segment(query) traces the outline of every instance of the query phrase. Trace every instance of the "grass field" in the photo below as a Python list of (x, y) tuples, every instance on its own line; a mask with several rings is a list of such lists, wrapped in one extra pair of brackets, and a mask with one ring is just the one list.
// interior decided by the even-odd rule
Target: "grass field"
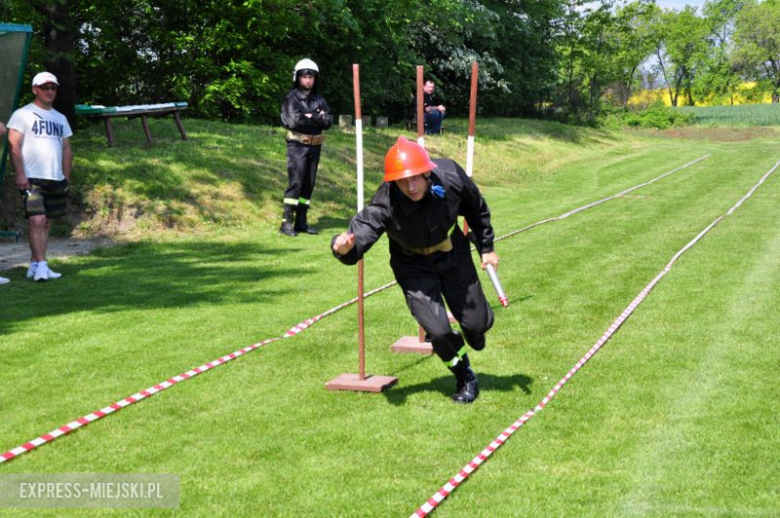
[(740, 127), (761, 126), (775, 126), (780, 125), (780, 104), (745, 104), (747, 105), (691, 107), (681, 107), (676, 109), (687, 114), (693, 114), (693, 123), (708, 126), (736, 126)]
[[(323, 384), (342, 373), (357, 371), (356, 311), (353, 305), (324, 319), (297, 336), (275, 342), (1, 465), (1, 473), (174, 473), (182, 480), (180, 510), (134, 510), (137, 515), (408, 516), (519, 416), (530, 410), (565, 375), (676, 252), (744, 195), (780, 157), (777, 133), (699, 132), (692, 139), (678, 133), (614, 133), (527, 121), (496, 119), (477, 124), (475, 177), (491, 207), (498, 236), (637, 185), (707, 154), (709, 158), (622, 198), (498, 242), (500, 273), (512, 305), (504, 310), (487, 290), (498, 316), (484, 352), (471, 354), (483, 391), (476, 404), (463, 407), (449, 401), (454, 380), (436, 358), (392, 354), (388, 348), (399, 337), (417, 332), (396, 286), (366, 300), (367, 372), (399, 377), (399, 384), (384, 394), (328, 392)], [(281, 130), (186, 120), (191, 142), (180, 142), (164, 121), (154, 121), (155, 148), (143, 150), (140, 127), (118, 124), (116, 148), (106, 149), (97, 128), (75, 138), (77, 184), (96, 216), (79, 230), (94, 233), (102, 223), (127, 232), (130, 242), (52, 265), (65, 277), (42, 285), (24, 281), (22, 268), (8, 273), (13, 282), (0, 290), (0, 413), (0, 453), (138, 391), (248, 345), (282, 335), (288, 328), (356, 296), (356, 269), (340, 265), (328, 252), (330, 237), (344, 228), (354, 208), (354, 135), (329, 132), (312, 217), (323, 233), (292, 239), (277, 235), (277, 208), (284, 182)], [(776, 224), (780, 179), (779, 172), (683, 257), (624, 325), (544, 410), (525, 425), (435, 511), (440, 516), (775, 515), (780, 508), (780, 420), (777, 410), (780, 357), (780, 227)], [(383, 155), (398, 130), (366, 133), (367, 196), (378, 183)], [(427, 140), (433, 156), (448, 155), (465, 164), (465, 121), (452, 120), (445, 135)], [(366, 259), (366, 289), (392, 281), (385, 243), (379, 243)], [(63, 510), (10, 510), (0, 513), (21, 516), (61, 515)]]

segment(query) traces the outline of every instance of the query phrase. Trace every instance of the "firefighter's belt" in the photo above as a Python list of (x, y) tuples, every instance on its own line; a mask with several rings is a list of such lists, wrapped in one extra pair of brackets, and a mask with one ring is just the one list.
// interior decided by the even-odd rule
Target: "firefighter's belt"
[(403, 249), (407, 252), (413, 254), (425, 255), (429, 255), (435, 252), (450, 252), (453, 248), (451, 238), (448, 236), (446, 239), (439, 243), (430, 247), (418, 248), (413, 248)]
[(297, 141), (305, 145), (317, 146), (321, 146), (325, 140), (325, 135), (310, 135), (291, 131), (287, 131), (287, 139)]

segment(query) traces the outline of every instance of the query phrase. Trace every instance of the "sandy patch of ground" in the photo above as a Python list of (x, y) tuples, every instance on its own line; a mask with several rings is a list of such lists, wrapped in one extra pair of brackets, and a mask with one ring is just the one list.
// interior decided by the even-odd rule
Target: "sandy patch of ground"
[[(105, 239), (86, 240), (82, 239), (49, 238), (47, 250), (47, 259), (58, 259), (88, 254), (97, 247), (112, 246), (112, 241)], [(29, 266), (30, 260), (30, 251), (26, 236), (22, 236), (18, 243), (11, 240), (0, 240), (0, 271), (6, 270), (21, 266)]]

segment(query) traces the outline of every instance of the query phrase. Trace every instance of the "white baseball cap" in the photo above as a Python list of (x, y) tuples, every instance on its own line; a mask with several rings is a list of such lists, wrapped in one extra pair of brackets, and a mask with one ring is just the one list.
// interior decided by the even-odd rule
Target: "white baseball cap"
[(43, 85), (49, 83), (53, 83), (59, 85), (57, 78), (52, 74), (48, 72), (41, 72), (34, 76), (32, 82), (32, 86), (38, 86)]

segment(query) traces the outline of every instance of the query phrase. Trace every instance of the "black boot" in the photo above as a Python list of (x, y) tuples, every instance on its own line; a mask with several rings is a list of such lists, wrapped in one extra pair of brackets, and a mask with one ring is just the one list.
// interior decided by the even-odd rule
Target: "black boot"
[(456, 391), (452, 396), (452, 400), (457, 403), (468, 404), (476, 400), (479, 394), (478, 382), (476, 375), (472, 369), (467, 355), (464, 355), (456, 365), (449, 370), (456, 376)]
[(283, 234), (292, 237), (298, 236), (293, 226), (293, 218), (294, 206), (284, 204), (284, 211), (283, 220), (279, 232)]
[(299, 205), (296, 211), (295, 224), (294, 230), (297, 232), (302, 233), (304, 232), (313, 235), (318, 233), (318, 230), (312, 227), (307, 224), (307, 218), (308, 206), (304, 205)]

